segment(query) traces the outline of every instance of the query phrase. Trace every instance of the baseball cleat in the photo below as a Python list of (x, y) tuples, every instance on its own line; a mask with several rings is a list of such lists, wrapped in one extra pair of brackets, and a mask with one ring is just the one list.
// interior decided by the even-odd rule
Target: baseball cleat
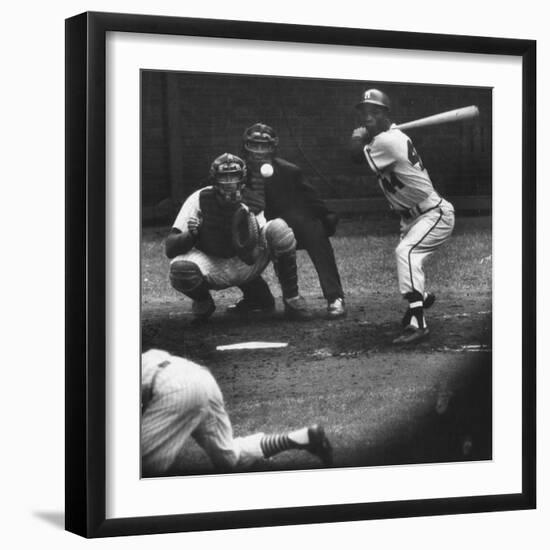
[(331, 466), (333, 463), (333, 454), (332, 447), (325, 433), (323, 426), (315, 424), (308, 428), (308, 434), (309, 442), (305, 447), (306, 450), (320, 459), (325, 466)]
[(334, 319), (341, 318), (345, 317), (346, 315), (345, 303), (343, 298), (340, 297), (335, 299), (335, 300), (331, 302), (329, 300), (327, 307), (327, 314), (330, 319)]
[(426, 296), (423, 301), (423, 305), (424, 309), (427, 309), (431, 307), (434, 303), (436, 299), (436, 298), (435, 294), (431, 293), (427, 293)]
[(312, 318), (312, 316), (307, 307), (305, 300), (301, 295), (296, 295), (298, 296), (288, 299), (283, 299), (285, 317), (292, 320), (308, 320)]
[(250, 314), (254, 314), (271, 313), (275, 310), (275, 303), (274, 299), (261, 303), (248, 301), (245, 297), (234, 304), (228, 307), (227, 310), (228, 313), (234, 314), (242, 316), (246, 316)]
[(419, 328), (412, 325), (407, 325), (404, 329), (402, 334), (398, 337), (393, 340), (393, 344), (408, 344), (415, 343), (419, 341), (429, 335), (429, 331), (428, 327), (423, 328)]
[(194, 300), (192, 304), (192, 311), (195, 320), (200, 321), (208, 319), (214, 312), (216, 308), (215, 304), (211, 296), (209, 294), (207, 299), (198, 301), (199, 300)]

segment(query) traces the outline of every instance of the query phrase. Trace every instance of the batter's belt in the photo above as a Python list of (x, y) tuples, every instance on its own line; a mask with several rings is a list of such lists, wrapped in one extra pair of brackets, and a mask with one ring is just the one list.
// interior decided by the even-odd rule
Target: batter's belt
[(399, 211), (400, 214), (404, 219), (409, 220), (416, 218), (440, 206), (443, 200), (441, 197), (435, 198), (431, 196), (430, 197), (408, 209)]

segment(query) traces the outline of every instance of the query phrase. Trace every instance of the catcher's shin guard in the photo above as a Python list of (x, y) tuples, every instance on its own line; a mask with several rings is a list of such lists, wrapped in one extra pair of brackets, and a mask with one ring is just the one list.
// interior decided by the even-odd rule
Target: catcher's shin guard
[(296, 259), (296, 250), (292, 250), (277, 257), (274, 261), (274, 266), (281, 288), (284, 299), (295, 298), (298, 294), (298, 283)]
[(210, 295), (206, 282), (198, 266), (192, 262), (184, 260), (181, 260), (172, 262), (169, 273), (170, 281), (173, 287), (195, 301), (204, 301), (208, 299)]

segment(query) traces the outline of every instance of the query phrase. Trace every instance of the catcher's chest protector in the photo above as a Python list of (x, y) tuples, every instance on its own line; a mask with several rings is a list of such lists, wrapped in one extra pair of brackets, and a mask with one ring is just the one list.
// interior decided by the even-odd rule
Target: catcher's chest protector
[(265, 178), (260, 174), (259, 167), (251, 168), (248, 185), (244, 190), (243, 197), (243, 201), (250, 209), (250, 210), (256, 214), (264, 210), (265, 210)]
[(200, 208), (203, 218), (198, 240), (195, 247), (208, 255), (223, 258), (229, 258), (237, 255), (232, 243), (232, 233), (231, 231), (232, 219), (235, 209), (222, 207), (217, 200), (215, 189), (207, 189), (202, 192), (199, 197), (199, 202)]

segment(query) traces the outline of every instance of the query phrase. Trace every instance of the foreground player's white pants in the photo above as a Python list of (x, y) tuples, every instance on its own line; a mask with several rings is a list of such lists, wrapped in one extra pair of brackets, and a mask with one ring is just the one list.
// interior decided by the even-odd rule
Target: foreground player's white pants
[(159, 350), (151, 350), (142, 355), (142, 400), (145, 405), (142, 415), (141, 434), (142, 474), (146, 476), (165, 473), (173, 466), (190, 435), (205, 450), (215, 467), (225, 471), (249, 465), (264, 456), (260, 444), (263, 434), (259, 433), (246, 437), (234, 439), (230, 420), (224, 406), (222, 394), (216, 381), (207, 369), (191, 361), (168, 354)]
[(425, 276), (423, 266), (425, 259), (449, 239), (452, 233), (455, 221), (454, 210), (451, 204), (443, 199), (441, 204), (436, 208), (421, 215), (409, 223), (402, 221), (401, 232), (401, 240), (395, 251), (397, 266), (399, 290), (402, 295), (415, 291), (423, 295), (425, 288)]

